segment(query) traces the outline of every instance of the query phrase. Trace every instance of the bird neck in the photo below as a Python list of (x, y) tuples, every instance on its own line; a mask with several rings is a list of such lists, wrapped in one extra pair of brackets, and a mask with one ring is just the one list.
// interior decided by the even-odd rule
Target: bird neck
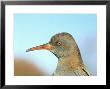
[(73, 56), (69, 56), (67, 57), (61, 58), (58, 60), (58, 64), (59, 66), (63, 66), (72, 67), (72, 68), (78, 66), (80, 65), (78, 64), (82, 64), (82, 60), (80, 56), (76, 55), (71, 55)]
[(73, 56), (63, 57), (59, 59), (58, 60), (57, 68), (56, 69), (55, 74), (60, 74), (62, 72), (68, 73), (69, 71), (73, 71), (74, 70), (80, 66), (83, 66), (83, 63), (81, 57), (77, 55), (71, 55)]

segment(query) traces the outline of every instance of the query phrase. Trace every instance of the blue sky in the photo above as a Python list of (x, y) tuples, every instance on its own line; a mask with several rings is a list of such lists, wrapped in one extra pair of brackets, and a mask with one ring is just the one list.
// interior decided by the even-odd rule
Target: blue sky
[(31, 61), (37, 65), (46, 72), (47, 72), (50, 74), (55, 70), (57, 63), (57, 59), (53, 54), (46, 50), (36, 51), (27, 53), (25, 52), (27, 48), (28, 48), (46, 43), (50, 40), (51, 37), (57, 33), (62, 32), (67, 32), (71, 34), (72, 34), (78, 45), (80, 49), (83, 60), (86, 65), (88, 69), (92, 75), (96, 75), (97, 73), (97, 33), (97, 18), (96, 14), (15, 14), (14, 17), (14, 52), (15, 56), (21, 57), (28, 58), (29, 61)]

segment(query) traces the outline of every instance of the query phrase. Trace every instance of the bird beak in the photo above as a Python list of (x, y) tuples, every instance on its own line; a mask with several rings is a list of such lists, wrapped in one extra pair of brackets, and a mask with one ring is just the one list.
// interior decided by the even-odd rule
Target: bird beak
[(55, 46), (53, 46), (48, 43), (46, 44), (45, 44), (38, 46), (27, 49), (26, 52), (37, 50), (43, 50), (44, 49), (49, 50), (53, 48)]

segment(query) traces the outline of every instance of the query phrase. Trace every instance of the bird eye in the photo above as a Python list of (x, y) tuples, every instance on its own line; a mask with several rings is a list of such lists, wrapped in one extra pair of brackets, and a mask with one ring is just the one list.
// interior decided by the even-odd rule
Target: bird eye
[(60, 46), (61, 44), (61, 42), (57, 42), (57, 45)]

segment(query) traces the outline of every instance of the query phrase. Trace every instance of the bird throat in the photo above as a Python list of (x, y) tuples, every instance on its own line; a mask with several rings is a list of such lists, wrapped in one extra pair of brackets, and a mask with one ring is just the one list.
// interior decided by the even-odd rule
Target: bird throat
[(70, 72), (74, 71), (77, 67), (81, 66), (83, 63), (80, 56), (76, 55), (72, 55), (72, 56), (65, 57), (58, 59), (58, 62), (56, 70), (54, 74), (55, 75), (66, 75)]

